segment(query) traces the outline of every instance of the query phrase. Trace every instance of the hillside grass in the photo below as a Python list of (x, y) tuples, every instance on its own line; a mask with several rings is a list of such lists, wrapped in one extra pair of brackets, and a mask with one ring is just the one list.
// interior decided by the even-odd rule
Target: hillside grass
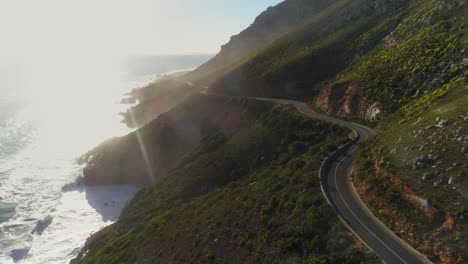
[(294, 262), (317, 263), (360, 263), (374, 260), (371, 255), (353, 249), (354, 239), (339, 223), (337, 218), (322, 196), (319, 185), (318, 170), (323, 159), (339, 146), (348, 140), (348, 130), (319, 121), (305, 118), (290, 107), (281, 106), (258, 114), (249, 128), (229, 138), (216, 133), (202, 140), (202, 144), (182, 161), (168, 176), (150, 188), (141, 191), (124, 211), (119, 221), (91, 237), (80, 256), (80, 263), (236, 263), (277, 263)]
[(190, 81), (208, 85), (248, 58), (254, 53), (258, 52), (285, 34), (295, 30), (308, 22), (334, 4), (340, 2), (339, 0), (316, 0), (311, 2), (302, 0), (286, 0), (273, 7), (270, 7), (259, 15), (251, 25), (237, 35), (231, 37), (230, 41), (221, 47), (221, 52), (208, 62), (185, 76)]
[(387, 13), (378, 13), (370, 7), (367, 1), (355, 0), (357, 1), (342, 1), (332, 6), (313, 19), (306, 25), (282, 37), (230, 70), (221, 78), (213, 84), (212, 91), (233, 94), (241, 94), (271, 97), (310, 99), (319, 93), (322, 87), (321, 83), (331, 79), (359, 59), (361, 55), (375, 48), (381, 39), (391, 32), (398, 24), (403, 17), (400, 13), (401, 9), (394, 7)]
[[(466, 77), (457, 79), (405, 106), (377, 126), (378, 134), (374, 140), (361, 147), (361, 154), (358, 160), (355, 175), (359, 187), (367, 186), (361, 190), (361, 195), (377, 216), (398, 234), (403, 237), (419, 250), (436, 262), (461, 263), (466, 259), (467, 245), (467, 237), (464, 233), (468, 225), (468, 180), (467, 176), (468, 134), (468, 83)], [(415, 159), (425, 157), (438, 157), (427, 164), (416, 164)], [(447, 120), (448, 125), (444, 127), (436, 127), (443, 120)], [(431, 201), (431, 207), (427, 209), (422, 202)]]
[[(415, 103), (409, 104), (393, 117), (380, 127), (380, 131), (376, 145), (382, 147), (385, 154), (400, 177), (419, 194), (434, 201), (435, 205), (449, 212), (455, 213), (460, 212), (466, 212), (468, 205), (468, 188), (466, 156), (462, 149), (468, 145), (466, 140), (468, 129), (467, 119), (468, 115), (468, 83), (466, 78), (460, 78), (421, 98)], [(439, 157), (432, 165), (417, 169), (413, 168), (414, 160), (418, 157), (431, 154)], [(439, 122), (438, 120), (446, 120), (450, 123), (444, 128), (436, 127)], [(434, 174), (430, 179), (423, 180), (422, 176), (427, 173)], [(435, 187), (434, 182), (443, 181), (439, 186)], [(449, 178), (453, 178), (453, 183), (448, 184)]]
[(404, 105), (424, 95), (437, 89), (450, 82), (453, 78), (457, 78), (463, 75), (465, 70), (462, 62), (464, 57), (461, 51), (466, 45), (466, 37), (468, 32), (467, 5), (459, 5), (455, 1), (451, 7), (446, 3), (429, 0), (411, 2), (400, 16), (404, 16), (397, 28), (383, 39), (378, 47), (367, 54), (357, 63), (348, 69), (337, 78), (336, 82), (354, 81), (374, 101), (379, 102), (385, 112), (389, 113), (394, 112)]

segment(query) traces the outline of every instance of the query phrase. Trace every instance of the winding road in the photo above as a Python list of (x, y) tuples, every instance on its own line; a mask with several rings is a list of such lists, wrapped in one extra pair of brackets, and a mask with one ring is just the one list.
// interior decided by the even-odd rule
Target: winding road
[(432, 263), (423, 255), (417, 251), (396, 235), (371, 213), (367, 206), (362, 201), (353, 186), (350, 176), (352, 165), (356, 158), (357, 154), (358, 144), (375, 135), (375, 131), (367, 127), (328, 116), (317, 113), (308, 107), (305, 103), (296, 101), (276, 99), (255, 98), (255, 99), (273, 101), (282, 104), (294, 105), (300, 112), (309, 117), (319, 119), (349, 128), (356, 133), (356, 138), (341, 148), (330, 156), (323, 162), (320, 175), (323, 193), (340, 218), (353, 233), (357, 236), (374, 252), (386, 263), (401, 263), (405, 264), (428, 263)]
[[(355, 132), (356, 137), (347, 144), (343, 146), (324, 161), (320, 169), (320, 178), (322, 191), (328, 202), (335, 210), (342, 222), (370, 249), (385, 263), (409, 264), (426, 263), (432, 263), (425, 256), (416, 250), (396, 235), (378, 219), (373, 215), (369, 209), (360, 198), (355, 189), (350, 177), (352, 165), (357, 156), (358, 144), (365, 141), (377, 133), (370, 128), (351, 122), (320, 114), (311, 109), (306, 103), (297, 101), (280, 99), (253, 97), (247, 97), (256, 100), (270, 101), (281, 104), (286, 104), (291, 105), (297, 108), (299, 112), (309, 117), (318, 119), (349, 128)], [(201, 93), (208, 94), (207, 87), (202, 87), (196, 86), (203, 89)], [(187, 82), (188, 85), (197, 86), (193, 83)], [(209, 93), (211, 96), (216, 94)]]

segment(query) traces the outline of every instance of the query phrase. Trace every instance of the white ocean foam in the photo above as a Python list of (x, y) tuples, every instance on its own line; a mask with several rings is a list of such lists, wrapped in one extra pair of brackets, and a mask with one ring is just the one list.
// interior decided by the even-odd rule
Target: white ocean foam
[[(86, 187), (79, 185), (82, 167), (76, 163), (76, 158), (106, 138), (120, 135), (130, 132), (121, 122), (118, 114), (124, 106), (119, 104), (123, 89), (116, 89), (112, 95), (100, 94), (101, 97), (85, 101), (76, 100), (68, 102), (61, 102), (26, 106), (13, 110), (9, 106), (7, 115), (4, 110), (0, 116), (0, 264), (21, 263), (29, 264), (56, 263), (67, 263), (76, 256), (87, 238), (93, 233), (117, 220), (124, 205), (134, 196), (138, 189), (130, 186)], [(82, 98), (94, 95), (90, 93)], [(127, 91), (134, 86), (127, 86)]]
[[(130, 106), (119, 104), (123, 94), (127, 93), (133, 88), (155, 80), (156, 76), (139, 76), (132, 80), (113, 80), (109, 82), (106, 78), (120, 75), (109, 71), (102, 79), (92, 71), (92, 83), (86, 82), (86, 73), (80, 71), (78, 77), (75, 71), (65, 74), (55, 81), (53, 76), (40, 75), (45, 86), (38, 85), (35, 79), (32, 83), (31, 98), (22, 100), (21, 105), (2, 98), (0, 102), (0, 264), (19, 263), (23, 264), (67, 263), (78, 254), (85, 241), (91, 234), (116, 221), (126, 203), (134, 196), (138, 189), (130, 186), (86, 187), (80, 185), (82, 167), (76, 164), (76, 158), (107, 138), (122, 135), (129, 132), (128, 128), (120, 122), (121, 118), (118, 114)], [(64, 85), (69, 86), (67, 90), (62, 89)], [(60, 96), (61, 100), (54, 99)]]

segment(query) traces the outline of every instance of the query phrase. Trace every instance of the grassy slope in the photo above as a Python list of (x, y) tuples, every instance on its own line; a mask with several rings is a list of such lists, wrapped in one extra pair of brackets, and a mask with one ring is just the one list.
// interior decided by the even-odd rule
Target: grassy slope
[[(399, 25), (381, 41), (377, 48), (364, 55), (359, 61), (350, 67), (334, 80), (335, 83), (353, 81), (374, 101), (378, 101), (386, 113), (396, 111), (401, 107), (426, 93), (439, 88), (453, 79), (463, 75), (466, 68), (462, 62), (466, 54), (460, 52), (466, 45), (468, 19), (466, 19), (467, 5), (462, 5), (455, 1), (449, 3), (442, 1), (425, 0), (421, 1), (415, 1), (407, 5), (398, 15), (403, 17)], [(359, 41), (369, 38), (368, 34), (364, 34)]]
[[(366, 175), (373, 197), (382, 203), (378, 204), (369, 197), (369, 201), (374, 207), (378, 215), (399, 233), (406, 228), (410, 233), (400, 234), (438, 261), (454, 261), (466, 251), (466, 238), (461, 234), (466, 233), (466, 218), (467, 207), (466, 156), (462, 149), (468, 143), (463, 139), (466, 135), (467, 93), (466, 89), (467, 53), (467, 4), (462, 1), (441, 1), (425, 0), (409, 2), (395, 11), (386, 12), (377, 19), (354, 6), (357, 1), (344, 2), (328, 10), (329, 14), (325, 17), (319, 16), (316, 21), (300, 30), (289, 34), (241, 64), (220, 80), (215, 87), (216, 91), (263, 96), (311, 98), (324, 87), (342, 83), (355, 83), (371, 103), (376, 100), (386, 115), (379, 125), (379, 135), (370, 148), (374, 151), (370, 158), (385, 165), (380, 169), (391, 171), (386, 176), (372, 168), (372, 163), (365, 163), (368, 168), (361, 168), (362, 178)], [(412, 169), (414, 159), (431, 153), (441, 157), (436, 163), (417, 170)], [(328, 25), (351, 10), (359, 10), (360, 16), (356, 16), (334, 29), (313, 26), (323, 23)], [(407, 194), (433, 200), (436, 210), (427, 211), (405, 198)], [(443, 129), (426, 129), (427, 125), (437, 125), (436, 117), (449, 120), (451, 125)], [(453, 216), (455, 218), (455, 228), (443, 232)], [(429, 180), (421, 180), (425, 173), (432, 175)], [(318, 28), (325, 28), (320, 36)], [(419, 150), (424, 143), (424, 150)], [(401, 215), (394, 215), (397, 210)]]
[[(223, 46), (221, 52), (209, 61), (195, 70), (184, 75), (183, 79), (198, 83), (204, 86), (209, 84), (224, 74), (232, 67), (247, 57), (252, 53), (260, 49), (269, 44), (279, 37), (305, 23), (324, 9), (338, 1), (339, 0), (316, 0), (312, 1), (304, 0), (287, 0), (269, 8), (257, 17), (253, 24), (237, 35), (232, 37), (228, 44)], [(181, 102), (190, 95), (199, 92), (198, 88), (186, 85), (185, 82), (174, 81), (172, 75), (161, 79), (145, 87), (133, 90), (128, 99), (132, 101), (139, 100), (138, 104), (122, 114), (124, 123), (131, 127), (140, 127), (156, 118), (162, 113), (167, 111)]]
[[(373, 100), (378, 100), (385, 111), (394, 112), (403, 106), (407, 106), (381, 123), (380, 135), (364, 155), (369, 159), (361, 161), (360, 179), (370, 182), (376, 199), (391, 206), (400, 213), (398, 221), (405, 222), (415, 234), (400, 234), (422, 242), (427, 234), (438, 243), (448, 243), (459, 252), (466, 224), (461, 223), (451, 232), (430, 236), (431, 232), (443, 223), (439, 213), (431, 221), (429, 213), (403, 201), (404, 191), (411, 189), (410, 193), (432, 198), (441, 212), (463, 212), (466, 216), (466, 182), (461, 180), (450, 186), (444, 184), (439, 188), (431, 188), (432, 182), (418, 182), (423, 170), (414, 172), (407, 160), (417, 156), (416, 148), (430, 135), (421, 133), (416, 137), (411, 132), (422, 128), (412, 126), (420, 117), (422, 124), (434, 124), (434, 113), (449, 119), (466, 112), (466, 90), (459, 80), (466, 72), (462, 50), (466, 45), (466, 5), (460, 5), (461, 1), (411, 1), (400, 8), (373, 9), (361, 0), (341, 2), (327, 10), (304, 27), (287, 35), (238, 64), (221, 69), (228, 73), (213, 86), (215, 91), (229, 93), (281, 97), (312, 98), (326, 85), (350, 81), (354, 82)], [(314, 148), (314, 143), (302, 138), (303, 134), (291, 135), (296, 132), (273, 124), (285, 122), (296, 122), (294, 116), (275, 113), (256, 120), (254, 129), (231, 138), (206, 138), (199, 149), (166, 179), (140, 194), (126, 211), (121, 221), (97, 234), (86, 247), (90, 250), (84, 259), (90, 263), (106, 262), (160, 260), (164, 262), (213, 261), (227, 261), (239, 258), (248, 262), (259, 260), (285, 261), (296, 258), (300, 260), (315, 260), (322, 255), (329, 258), (337, 252), (340, 245), (331, 235), (330, 229), (336, 219), (329, 214), (318, 191), (316, 177), (311, 174), (325, 154), (318, 145), (314, 151), (294, 152), (294, 148)], [(459, 168), (441, 176), (442, 181), (465, 171), (463, 156), (459, 156), (457, 142), (441, 138), (432, 151), (438, 151), (445, 145), (447, 154), (438, 166), (445, 169), (453, 158)], [(376, 160), (382, 159), (382, 170), (390, 170), (397, 178), (397, 184), (379, 174), (372, 164)], [(312, 216), (308, 216), (309, 209), (301, 206), (301, 195), (310, 195), (312, 202), (306, 205), (314, 209)], [(375, 208), (377, 214), (390, 223), (395, 215), (385, 213), (386, 208)], [(458, 87), (451, 89), (443, 99), (432, 99), (449, 86)], [(452, 129), (464, 124), (458, 122), (457, 126), (447, 128), (448, 133), (456, 133)], [(433, 254), (434, 249), (422, 248), (427, 254)], [(275, 138), (267, 143), (259, 138)], [(317, 127), (303, 129), (317, 132)], [(324, 220), (330, 220), (330, 224), (322, 226)]]
[[(279, 107), (271, 110), (264, 110), (254, 118), (251, 127), (229, 138), (216, 133), (204, 139), (199, 148), (186, 157), (170, 175), (153, 186), (140, 192), (126, 209), (118, 222), (94, 235), (85, 246), (83, 263), (155, 263), (220, 262), (241, 263), (303, 261), (316, 264), (328, 258), (339, 263), (355, 263), (359, 260), (369, 260), (369, 256), (352, 249), (353, 238), (342, 230), (335, 215), (322, 197), (319, 186), (318, 171), (321, 161), (338, 145), (346, 141), (347, 130), (318, 121), (304, 118), (291, 108)], [(245, 105), (248, 101), (238, 101)]]
[(148, 186), (163, 177), (180, 162), (184, 155), (196, 148), (205, 137), (209, 137), (216, 132), (222, 132), (223, 136), (228, 137), (250, 125), (251, 118), (272, 106), (264, 103), (249, 102), (239, 105), (236, 100), (225, 100), (217, 96), (201, 95), (193, 95), (183, 103), (143, 127), (128, 135), (110, 140), (103, 143), (85, 155), (83, 159), (88, 161), (84, 173), (84, 179), (87, 184), (95, 185), (112, 184), (132, 184), (140, 186)]
[(286, 33), (297, 28), (298, 26), (302, 25), (329, 6), (339, 1), (337, 0), (316, 0), (312, 1), (306, 0), (285, 0), (277, 5), (269, 8), (259, 15), (251, 25), (236, 36), (233, 36), (227, 44), (223, 45), (221, 52), (208, 62), (186, 76), (189, 80), (207, 85), (221, 76), (232, 66), (248, 57), (253, 53), (261, 49)]
[(363, 0), (344, 0), (332, 6), (313, 19), (305, 26), (284, 36), (272, 44), (233, 68), (213, 85), (213, 90), (226, 93), (244, 94), (275, 97), (310, 98), (318, 93), (322, 87), (318, 83), (331, 78), (351, 64), (361, 55), (373, 49), (379, 42), (383, 38), (397, 26), (402, 17), (402, 10), (394, 11), (395, 6), (385, 13), (380, 13), (369, 5)]
[[(468, 109), (468, 83), (465, 78), (460, 78), (423, 97), (415, 103), (410, 104), (378, 126), (379, 136), (364, 151), (360, 159), (357, 176), (362, 185), (367, 186), (367, 190), (360, 192), (379, 217), (396, 231), (437, 262), (452, 263), (462, 263), (466, 256), (468, 242), (466, 237), (468, 210), (467, 154)], [(439, 157), (426, 165), (416, 165), (415, 161), (418, 157), (431, 155)], [(436, 127), (438, 120), (449, 120), (449, 126), (441, 128)], [(418, 200), (432, 200), (432, 208), (427, 209)]]
[[(468, 45), (468, 34), (467, 5), (456, 1), (449, 2), (425, 0), (410, 4), (412, 12), (407, 15), (393, 33), (385, 38), (382, 44), (331, 82), (336, 83), (352, 81), (365, 91), (372, 100), (376, 100), (389, 115), (377, 125), (378, 135), (363, 154), (357, 176), (365, 187), (361, 193), (381, 218), (390, 226), (437, 262), (452, 263), (461, 263), (465, 257), (467, 221), (468, 191), (466, 155), (463, 147), (467, 145), (466, 136), (468, 107), (466, 49)], [(432, 200), (434, 208), (427, 210), (410, 195)], [(439, 157), (427, 165), (414, 163), (417, 158), (432, 155)], [(436, 127), (440, 120), (449, 120), (449, 126), (442, 128)]]
[[(402, 179), (415, 188), (418, 192), (435, 201), (437, 205), (451, 212), (462, 212), (468, 206), (467, 193), (468, 182), (466, 176), (466, 157), (462, 149), (467, 144), (465, 139), (468, 128), (467, 120), (464, 119), (468, 114), (468, 92), (466, 79), (461, 79), (447, 86), (446, 94), (432, 101), (422, 112), (414, 113), (403, 122), (392, 122), (387, 125), (382, 126), (382, 132), (378, 139), (378, 145), (383, 146), (388, 153), (392, 163), (397, 167)], [(430, 154), (440, 156), (435, 163), (423, 168), (413, 169), (414, 160), (418, 157)], [(442, 128), (434, 127), (439, 123), (438, 119), (447, 120), (451, 123), (446, 127)], [(422, 176), (427, 173), (436, 174), (430, 179), (422, 180)], [(434, 187), (433, 183), (439, 180), (443, 181), (440, 187)], [(446, 184), (450, 178), (455, 178), (453, 184)], [(454, 163), (458, 164), (454, 170), (448, 170)], [(405, 112), (414, 112), (407, 108)], [(401, 120), (398, 116), (396, 120)]]
[(446, 62), (460, 63), (464, 56), (461, 52), (466, 38), (466, 18), (467, 6), (458, 1), (448, 2), (428, 0), (418, 1), (409, 1), (402, 5), (389, 0), (378, 2), (386, 3), (386, 8), (373, 6), (368, 3), (373, 1), (356, 0), (340, 1), (312, 19), (307, 25), (282, 37), (273, 43), (234, 66), (223, 70), (227, 73), (213, 84), (212, 90), (218, 92), (272, 97), (310, 99), (317, 95), (323, 88), (332, 84), (350, 82), (355, 83), (369, 98), (370, 103), (377, 101), (385, 112), (393, 112), (415, 98), (440, 87), (465, 71), (462, 67), (447, 68)]
[[(364, 149), (355, 176), (359, 179), (355, 182), (361, 190), (361, 194), (378, 216), (399, 234), (437, 262), (450, 263), (462, 263), (465, 258), (467, 221), (467, 199), (468, 183), (466, 179), (466, 156), (462, 149), (467, 143), (464, 139), (468, 128), (465, 117), (468, 112), (468, 99), (466, 75), (467, 65), (466, 61), (467, 33), (468, 22), (466, 18), (467, 5), (456, 1), (449, 2), (424, 0), (411, 3), (407, 8), (412, 11), (405, 15), (400, 24), (377, 47), (330, 82), (335, 83), (353, 82), (365, 92), (371, 100), (378, 101), (383, 110), (390, 114), (377, 125), (378, 137)], [(427, 165), (416, 165), (414, 159), (431, 154), (438, 156), (437, 160)], [(434, 208), (426, 210), (414, 197), (433, 201)], [(450, 124), (444, 128), (434, 127), (443, 119), (449, 120)]]

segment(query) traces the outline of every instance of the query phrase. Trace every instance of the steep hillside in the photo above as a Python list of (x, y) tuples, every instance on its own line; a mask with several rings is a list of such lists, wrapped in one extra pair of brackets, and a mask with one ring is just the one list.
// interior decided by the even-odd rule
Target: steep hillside
[(88, 153), (81, 158), (88, 163), (84, 170), (84, 182), (88, 185), (129, 184), (140, 186), (148, 186), (164, 176), (177, 165), (180, 160), (188, 153), (196, 148), (207, 137), (212, 136), (214, 132), (219, 134), (219, 140), (233, 135), (249, 126), (251, 117), (271, 107), (269, 104), (248, 102), (240, 105), (234, 101), (222, 100), (216, 96), (200, 95), (194, 95), (172, 110), (164, 114), (140, 129), (126, 136), (109, 140)]
[[(369, 106), (373, 105), (374, 112), (385, 113), (391, 113), (421, 97), (464, 75), (468, 67), (468, 62), (466, 58), (468, 53), (467, 32), (468, 21), (465, 17), (468, 11), (466, 1), (435, 1), (425, 0), (412, 2), (404, 8), (400, 9), (397, 15), (403, 17), (397, 27), (382, 38), (376, 48), (367, 53), (359, 54), (359, 60), (344, 71), (332, 79), (331, 83), (322, 95), (317, 100), (319, 106), (325, 111), (332, 113), (344, 108), (334, 104), (330, 107), (326, 107), (328, 102), (333, 102), (333, 96), (338, 97), (348, 96), (347, 90), (339, 89), (343, 86), (353, 86), (362, 99), (361, 104)], [(355, 116), (371, 119), (372, 117), (363, 112), (353, 112)], [(371, 35), (372, 31), (358, 38), (358, 42), (365, 42)]]
[(326, 88), (315, 100), (316, 106), (329, 114), (364, 118), (373, 120), (384, 119), (377, 123), (378, 135), (362, 155), (361, 166), (357, 167), (355, 183), (360, 190), (362, 196), (373, 208), (375, 213), (399, 234), (436, 262), (447, 263), (466, 263), (467, 241), (464, 235), (467, 231), (468, 183), (466, 179), (468, 165), (466, 160), (468, 99), (467, 80), (468, 21), (466, 17), (468, 10), (466, 1), (417, 1), (408, 6), (409, 12), (396, 28), (382, 40), (377, 47), (326, 84)]
[(383, 113), (394, 112), (404, 104), (429, 92), (462, 75), (466, 69), (466, 50), (464, 42), (466, 37), (466, 3), (462, 1), (391, 1), (350, 0), (337, 3), (315, 17), (300, 29), (285, 35), (275, 42), (234, 67), (211, 86), (211, 90), (218, 93), (287, 98), (296, 98), (310, 100), (315, 97), (317, 106), (325, 112), (342, 116), (352, 116), (368, 119), (376, 119)]
[[(316, 107), (326, 113), (332, 115), (378, 121), (378, 136), (363, 155), (367, 160), (362, 167), (356, 168), (356, 185), (360, 188), (362, 197), (375, 209), (375, 213), (385, 221), (399, 234), (438, 263), (463, 263), (466, 259), (466, 243), (467, 217), (466, 146), (467, 106), (468, 35), (466, 14), (468, 9), (466, 1), (437, 1), (429, 0), (400, 2), (399, 1), (343, 1), (326, 10), (301, 29), (288, 34), (245, 61), (240, 63), (211, 87), (212, 92), (220, 93), (313, 100)], [(427, 200), (433, 205), (430, 209), (426, 208)]]
[[(197, 81), (202, 84), (214, 81), (209, 91), (217, 94), (293, 98), (309, 101), (320, 110), (331, 115), (370, 121), (376, 126), (377, 136), (362, 149), (353, 173), (353, 184), (373, 212), (400, 236), (437, 263), (466, 263), (467, 246), (467, 133), (468, 110), (467, 75), (468, 66), (467, 5), (466, 0), (344, 0), (331, 5), (318, 14), (302, 16), (299, 23), (291, 23), (278, 40), (260, 34), (264, 27), (278, 27), (269, 17), (282, 17), (287, 5), (306, 5), (312, 2), (290, 0), (266, 12), (247, 30), (231, 41), (216, 58), (183, 78)], [(106, 143), (89, 154), (85, 180), (92, 184), (132, 183), (146, 186), (129, 205), (118, 222), (92, 236), (75, 262), (94, 263), (240, 262), (245, 263), (269, 262), (352, 263), (372, 261), (370, 257), (353, 247), (354, 239), (345, 232), (320, 194), (317, 173), (321, 162), (331, 151), (344, 142), (349, 131), (322, 122), (306, 119), (290, 108), (237, 98), (197, 95), (129, 136)], [(250, 38), (254, 31), (261, 39)]]
[[(299, 98), (310, 98), (320, 91), (319, 83), (331, 78), (351, 64), (359, 59), (359, 55), (372, 50), (387, 35), (396, 27), (403, 17), (403, 10), (397, 8), (402, 5), (397, 1), (382, 1), (383, 6), (374, 6), (373, 1), (361, 0), (344, 0), (332, 6), (312, 19), (308, 23), (297, 30), (286, 35), (235, 67), (212, 86), (212, 91), (234, 94), (245, 94), (259, 96)], [(359, 41), (365, 36), (367, 41)]]
[(468, 241), (466, 235), (468, 228), (467, 215), (468, 199), (468, 165), (467, 161), (468, 137), (468, 83), (466, 78), (459, 78), (423, 97), (415, 103), (410, 103), (378, 125), (378, 137), (364, 150), (355, 174), (355, 183), (363, 197), (374, 210), (376, 214), (399, 234), (438, 263), (465, 263)]
[(130, 102), (137, 102), (137, 104), (129, 108), (126, 112), (122, 113), (123, 121), (128, 127), (135, 128), (140, 127), (155, 119), (160, 115), (167, 112), (192, 95), (200, 91), (184, 82), (175, 79), (179, 75), (171, 74), (173, 75), (164, 76), (144, 87), (135, 89), (132, 90), (128, 98), (124, 99)]
[[(371, 260), (369, 256), (353, 248), (355, 240), (338, 222), (337, 218), (322, 196), (319, 188), (318, 170), (323, 159), (340, 144), (347, 141), (347, 130), (319, 121), (307, 119), (288, 107), (277, 107), (273, 109), (264, 107), (257, 110), (255, 116), (250, 116), (251, 125), (228, 136), (214, 126), (197, 148), (189, 153), (170, 174), (149, 188), (142, 190), (126, 209), (117, 223), (92, 236), (76, 261), (82, 263), (185, 263), (189, 262), (204, 263), (223, 263), (227, 262), (256, 263), (265, 261), (278, 263), (291, 262), (303, 262), (320, 263), (328, 259), (336, 263), (354, 263)], [(237, 109), (248, 109), (253, 104), (246, 100), (225, 99), (233, 107), (237, 105)]]
[[(231, 69), (237, 64), (288, 32), (306, 23), (316, 15), (339, 0), (287, 0), (275, 6), (269, 8), (259, 15), (249, 27), (237, 35), (233, 36), (227, 44), (223, 45), (221, 51), (213, 58), (195, 70), (185, 75), (182, 79), (205, 86), (209, 85)], [(139, 127), (149, 122), (183, 101), (187, 96), (199, 92), (192, 86), (188, 86), (180, 82), (174, 82), (170, 75), (165, 78), (140, 89), (136, 89), (126, 101), (133, 102), (138, 100), (139, 104), (122, 114), (124, 118), (123, 122), (130, 127)], [(137, 57), (129, 59), (128, 65), (133, 65), (132, 70), (138, 73), (152, 68), (152, 57), (143, 59)], [(182, 56), (174, 61), (181, 63), (206, 59), (206, 55)], [(153, 60), (169, 61), (165, 67), (171, 68), (170, 58), (174, 59), (174, 56), (164, 57), (157, 57)]]
[(258, 16), (250, 26), (237, 35), (233, 36), (227, 44), (223, 45), (220, 52), (212, 59), (191, 73), (186, 77), (192, 81), (207, 85), (225, 73), (227, 69), (249, 56), (288, 32), (305, 23), (318, 13), (337, 2), (339, 0), (287, 0), (275, 6), (269, 8)]
[[(187, 81), (195, 82), (203, 86), (210, 84), (225, 73), (239, 62), (261, 49), (283, 35), (303, 24), (338, 0), (287, 0), (275, 6), (269, 8), (259, 15), (249, 27), (237, 35), (233, 36), (227, 44), (223, 45), (221, 51), (213, 58), (195, 70), (185, 75), (183, 79)], [(128, 111), (122, 114), (124, 118), (123, 122), (130, 127), (139, 127), (151, 121), (181, 102), (188, 96), (199, 91), (192, 86), (188, 86), (181, 82), (175, 82), (171, 76), (166, 77), (140, 89), (134, 90), (126, 101), (133, 102), (138, 101), (139, 103)], [(170, 68), (173, 64), (172, 60), (181, 65), (205, 59), (207, 55), (177, 56), (146, 58), (133, 57), (127, 60), (132, 72), (141, 73), (152, 69), (161, 72), (164, 67)], [(167, 61), (167, 64), (154, 68), (153, 61)]]

